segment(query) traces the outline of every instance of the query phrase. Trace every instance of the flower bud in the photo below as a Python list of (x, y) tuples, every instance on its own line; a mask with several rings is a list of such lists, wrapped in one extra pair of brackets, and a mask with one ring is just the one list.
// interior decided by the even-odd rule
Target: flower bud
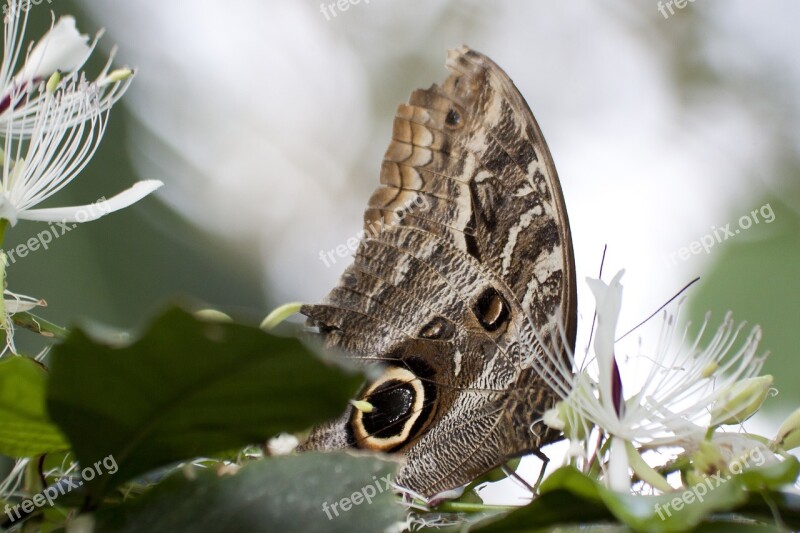
[(543, 420), (544, 424), (551, 428), (558, 430), (563, 432), (566, 426), (566, 421), (561, 418), (561, 408), (562, 402), (558, 402), (553, 408), (546, 410), (543, 416)]
[(269, 331), (285, 320), (285, 319), (299, 311), (303, 304), (296, 302), (292, 302), (279, 306), (267, 315), (260, 325), (261, 330)]
[(712, 424), (716, 425), (733, 424), (738, 424), (750, 417), (759, 409), (771, 387), (773, 380), (771, 374), (747, 379), (734, 383), (719, 398), (712, 408)]
[(726, 474), (728, 471), (728, 463), (721, 450), (718, 445), (708, 441), (704, 441), (700, 443), (699, 447), (691, 456), (691, 468), (685, 472), (685, 480), (689, 485), (693, 486), (704, 481), (706, 478), (718, 473)]
[(361, 400), (350, 400), (350, 404), (356, 409), (364, 413), (372, 413), (375, 409), (374, 405), (373, 405), (367, 401)]
[(781, 425), (778, 431), (774, 442), (784, 450), (788, 451), (794, 448), (800, 447), (800, 407), (791, 414), (786, 419)]
[(581, 417), (571, 406), (568, 399), (567, 401), (560, 401), (556, 403), (554, 407), (544, 412), (543, 419), (544, 424), (554, 429), (562, 431), (568, 438), (575, 440), (581, 440), (585, 438), (586, 434), (586, 429)]
[(203, 309), (195, 312), (193, 314), (197, 319), (210, 322), (233, 322), (232, 318), (226, 314), (220, 311), (213, 309)]

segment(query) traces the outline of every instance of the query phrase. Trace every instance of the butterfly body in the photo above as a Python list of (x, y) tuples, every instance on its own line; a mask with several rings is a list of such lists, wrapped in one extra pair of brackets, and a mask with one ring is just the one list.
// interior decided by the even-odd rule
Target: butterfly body
[(535, 451), (558, 436), (541, 424), (541, 415), (558, 399), (536, 369), (537, 357), (521, 339), (565, 338), (571, 349), (575, 328), (575, 275), (569, 226), (560, 186), (547, 146), (527, 104), (506, 74), (488, 58), (464, 46), (449, 53), (447, 65), (451, 73), (443, 85), (413, 92), (408, 103), (399, 105), (393, 127), (393, 136), (381, 168), (381, 185), (372, 196), (365, 214), (366, 235), (357, 249), (355, 260), (321, 304), (302, 308), (312, 324), (319, 327), (327, 347), (365, 364), (381, 363), (384, 372), (366, 385), (358, 397), (373, 407), (370, 413), (351, 407), (339, 419), (314, 429), (303, 449), (360, 448), (402, 454), (407, 458), (396, 482), (428, 496), (463, 484), (515, 456)]

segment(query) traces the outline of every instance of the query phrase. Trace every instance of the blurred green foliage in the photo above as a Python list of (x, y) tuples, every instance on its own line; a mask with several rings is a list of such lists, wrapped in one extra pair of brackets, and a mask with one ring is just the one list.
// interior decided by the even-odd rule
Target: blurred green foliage
[[(800, 320), (800, 283), (798, 279), (800, 260), (800, 215), (779, 198), (770, 197), (752, 205), (770, 204), (775, 214), (774, 222), (754, 226), (744, 233), (712, 250), (712, 263), (702, 275), (701, 285), (693, 295), (692, 310), (693, 322), (700, 323), (706, 310), (713, 310), (712, 323), (718, 323), (727, 310), (733, 311), (735, 320), (761, 325), (763, 334), (759, 352), (770, 354), (763, 372), (775, 376), (774, 386), (780, 393), (774, 400), (765, 402), (764, 409), (784, 416), (800, 404), (800, 389), (797, 384), (800, 371), (798, 345), (798, 324)], [(737, 220), (742, 213), (731, 213), (729, 220)]]
[[(48, 308), (38, 313), (56, 323), (67, 324), (77, 317), (87, 317), (120, 327), (133, 327), (172, 295), (185, 295), (257, 322), (265, 315), (266, 308), (259, 266), (251, 259), (184, 219), (153, 195), (133, 206), (76, 228), (53, 241), (47, 251), (41, 249), (15, 261), (8, 269), (9, 290), (47, 300)], [(76, 205), (94, 202), (101, 197), (110, 197), (142, 178), (133, 171), (128, 151), (128, 121), (132, 119), (126, 111), (124, 98), (113, 108), (106, 133), (97, 153), (77, 179), (41, 207)], [(22, 221), (6, 232), (5, 248), (10, 249), (49, 227), (47, 223)], [(98, 29), (75, 2), (58, 2), (49, 5), (57, 15), (72, 13), (77, 17), (79, 30), (92, 36)], [(51, 17), (48, 9), (32, 9), (26, 40), (38, 38), (49, 28)], [(90, 75), (98, 73), (107, 59), (101, 50), (96, 50), (86, 68)], [(105, 35), (102, 40), (113, 42), (113, 36)], [(164, 176), (147, 176), (146, 179), (162, 179)]]

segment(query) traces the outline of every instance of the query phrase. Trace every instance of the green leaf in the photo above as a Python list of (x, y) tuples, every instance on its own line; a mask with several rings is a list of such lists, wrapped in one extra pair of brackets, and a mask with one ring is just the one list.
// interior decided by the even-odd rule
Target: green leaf
[[(638, 531), (658, 532), (689, 531), (701, 525), (703, 530), (710, 526), (703, 521), (719, 512), (744, 512), (769, 522), (773, 521), (771, 511), (765, 500), (746, 489), (773, 489), (795, 481), (798, 473), (798, 461), (792, 457), (785, 461), (747, 470), (743, 474), (719, 479), (709, 478), (706, 482), (687, 489), (657, 496), (646, 496), (615, 492), (570, 466), (556, 471), (542, 483), (540, 496), (528, 505), (480, 528), (480, 531), (506, 531), (527, 532), (558, 524), (583, 524), (616, 520)], [(798, 501), (780, 493), (769, 493), (769, 497), (787, 522), (796, 527)]]
[[(274, 457), (246, 464), (234, 474), (220, 474), (213, 470), (194, 470), (188, 477), (185, 471), (178, 472), (141, 497), (97, 512), (94, 517), (97, 532), (132, 532), (147, 531), (152, 533), (182, 531), (383, 531), (404, 519), (404, 510), (386, 484), (386, 476), (392, 481), (398, 464), (373, 457), (357, 457), (343, 453), (320, 453), (310, 452), (295, 456)], [(343, 510), (342, 499), (348, 499), (347, 510)]]
[(718, 511), (726, 511), (745, 501), (747, 497), (740, 484), (734, 481), (709, 486), (702, 483), (685, 490), (656, 496), (645, 496), (614, 492), (598, 484), (598, 490), (607, 506), (617, 518), (637, 531), (660, 532), (673, 532), (690, 530), (699, 524), (707, 517)]
[(541, 486), (540, 496), (527, 505), (500, 518), (491, 518), (478, 525), (477, 529), (482, 532), (530, 532), (558, 524), (584, 524), (600, 521), (614, 521), (614, 516), (606, 507), (597, 489), (597, 483), (572, 467), (564, 467), (557, 470), (545, 479)]
[(514, 533), (531, 532), (557, 525), (581, 523), (585, 525), (593, 522), (614, 521), (614, 516), (604, 505), (593, 498), (587, 499), (565, 489), (557, 489), (540, 496), (528, 505), (506, 515), (502, 518), (494, 517), (482, 522), (475, 528), (481, 532)]
[(781, 520), (795, 531), (800, 530), (800, 494), (796, 494), (791, 492), (768, 491), (757, 493), (749, 493), (748, 497), (748, 501), (736, 508), (735, 513), (750, 517), (757, 517), (771, 522), (774, 517), (772, 514), (773, 509), (777, 510)]
[(797, 479), (800, 472), (800, 463), (797, 458), (793, 456), (789, 456), (782, 461), (765, 464), (762, 466), (747, 469), (739, 475), (737, 477), (748, 490), (757, 491), (764, 489), (776, 489), (788, 484), (794, 483)]
[(695, 533), (785, 533), (785, 529), (777, 527), (773, 525), (754, 523), (742, 521), (716, 521), (712, 522), (705, 522), (695, 529)]
[(87, 467), (111, 456), (118, 466), (117, 472), (97, 476), (86, 484), (92, 507), (111, 487), (160, 466), (264, 441), (282, 431), (297, 431), (340, 414), (362, 378), (346, 374), (338, 368), (323, 363), (296, 340), (273, 336), (255, 328), (235, 324), (203, 322), (175, 307), (159, 316), (137, 342), (125, 347), (111, 346), (92, 340), (80, 329), (75, 329), (62, 345), (55, 346), (51, 358), (51, 377), (46, 404), (53, 419), (66, 433), (82, 466)]
[(30, 457), (70, 448), (67, 440), (58, 428), (48, 418), (45, 408), (45, 393), (48, 376), (43, 367), (34, 360), (20, 356), (11, 356), (0, 360), (0, 454), (12, 457)]

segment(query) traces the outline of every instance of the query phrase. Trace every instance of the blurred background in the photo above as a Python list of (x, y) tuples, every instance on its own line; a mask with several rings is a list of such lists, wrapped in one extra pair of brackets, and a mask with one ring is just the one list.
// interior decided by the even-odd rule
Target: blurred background
[[(117, 64), (137, 67), (135, 83), (114, 111), (103, 145), (82, 177), (57, 197), (53, 204), (84, 203), (118, 192), (137, 179), (156, 178), (166, 184), (157, 194), (126, 210), (78, 228), (9, 267), (9, 289), (48, 300), (43, 316), (63, 324), (82, 316), (119, 327), (135, 327), (167, 300), (178, 296), (213, 306), (255, 323), (273, 306), (288, 301), (316, 302), (333, 286), (349, 259), (326, 265), (319, 253), (337, 248), (360, 230), (363, 209), (375, 185), (396, 107), (413, 90), (445, 79), (445, 50), (464, 43), (490, 56), (512, 77), (538, 119), (558, 168), (571, 222), (577, 261), (581, 318), (579, 346), (586, 343), (594, 305), (583, 278), (597, 275), (606, 244), (605, 279), (626, 268), (621, 332), (642, 321), (697, 275), (702, 280), (689, 291), (688, 318), (698, 321), (711, 309), (714, 330), (729, 309), (737, 319), (763, 326), (762, 350), (771, 353), (765, 372), (774, 374), (778, 395), (768, 401), (758, 426), (771, 436), (780, 420), (800, 403), (800, 327), (800, 32), (800, 4), (787, 0), (724, 0), (661, 1), (484, 2), (476, 0), (265, 1), (43, 0), (33, 10), (28, 39), (38, 38), (50, 25), (50, 12), (75, 14), (82, 33), (106, 30), (89, 72), (98, 71), (112, 46), (119, 45)], [(8, 245), (22, 241), (44, 228), (24, 221), (8, 233)], [(691, 243), (715, 236), (707, 251)], [(717, 239), (728, 223), (733, 236)]]

